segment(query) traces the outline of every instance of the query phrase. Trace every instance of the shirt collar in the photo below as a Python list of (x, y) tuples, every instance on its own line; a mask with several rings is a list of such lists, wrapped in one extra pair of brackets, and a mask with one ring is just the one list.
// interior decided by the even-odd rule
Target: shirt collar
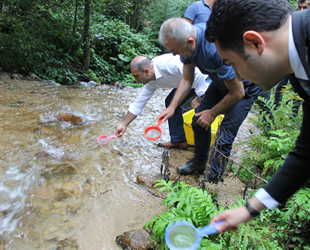
[(296, 77), (304, 80), (308, 80), (308, 78), (300, 59), (295, 45), (293, 36), (292, 27), (292, 16), (290, 16), (289, 27), (289, 36), (288, 40), (289, 52), (289, 59), (291, 67), (293, 70)]
[(205, 0), (201, 0), (204, 5), (210, 8), (211, 7), (207, 4), (206, 4)]
[(157, 66), (154, 61), (152, 61), (154, 69), (155, 77), (156, 80), (162, 77), (162, 75), (158, 69)]

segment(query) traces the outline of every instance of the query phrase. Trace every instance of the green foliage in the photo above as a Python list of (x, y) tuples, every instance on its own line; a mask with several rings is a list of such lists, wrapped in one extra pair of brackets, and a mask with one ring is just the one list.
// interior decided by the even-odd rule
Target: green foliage
[[(207, 192), (195, 187), (191, 187), (183, 182), (179, 182), (174, 186), (175, 182), (169, 181), (167, 184), (163, 179), (154, 186), (162, 186), (158, 192), (167, 192), (167, 196), (162, 203), (167, 205), (167, 210), (147, 222), (143, 228), (152, 228), (152, 236), (156, 243), (156, 249), (167, 249), (164, 239), (165, 229), (171, 223), (178, 220), (186, 220), (193, 224), (196, 228), (200, 228), (209, 224), (211, 218), (216, 214), (225, 209), (221, 206), (219, 210), (212, 200), (211, 195)], [(269, 229), (275, 227), (281, 218), (282, 212), (277, 209), (273, 211), (266, 211), (262, 212), (259, 218), (245, 224), (240, 225), (238, 233), (231, 233), (223, 235), (219, 234), (209, 235), (201, 239), (200, 249), (274, 249), (282, 249), (278, 242), (278, 236), (277, 232), (272, 236)], [(241, 200), (236, 204), (230, 208), (235, 208), (239, 206), (243, 206), (245, 202)], [(286, 222), (283, 220), (283, 224)]]
[(293, 7), (295, 11), (299, 8), (297, 8), (298, 5), (297, 0), (288, 0), (289, 2)]
[[(150, 11), (149, 12), (148, 18), (143, 32), (149, 36), (151, 41), (155, 43), (159, 46), (157, 39), (158, 39), (158, 32), (162, 23), (168, 19), (172, 17), (183, 17), (186, 9), (194, 0), (182, 0), (184, 1), (174, 0), (170, 1), (164, 0), (160, 0), (156, 1), (152, 1), (150, 5), (149, 6)], [(168, 51), (164, 48), (161, 49), (165, 52)]]
[(191, 187), (183, 182), (178, 182), (175, 186), (173, 181), (169, 181), (167, 184), (164, 180), (160, 180), (155, 186), (164, 186), (159, 189), (159, 193), (164, 191), (168, 192), (167, 197), (163, 200), (163, 204), (167, 204), (167, 210), (158, 216), (153, 218), (145, 224), (145, 228), (149, 227), (153, 229), (153, 235), (156, 242), (160, 244), (158, 249), (164, 249), (165, 245), (164, 239), (165, 229), (170, 223), (179, 220), (184, 220), (188, 221), (193, 224), (197, 228), (199, 228), (208, 224), (209, 224), (210, 220), (218, 211), (216, 207), (212, 201), (211, 195), (204, 191), (195, 187)]
[[(272, 100), (266, 100), (260, 97), (258, 99), (268, 107), (272, 114), (273, 120), (266, 111), (262, 112), (257, 109), (252, 109), (257, 115), (258, 119), (250, 119), (253, 123), (261, 129), (260, 134), (253, 135), (250, 141), (241, 143), (247, 145), (247, 149), (242, 152), (241, 164), (254, 172), (258, 170), (261, 171), (262, 176), (269, 180), (273, 174), (283, 163), (287, 155), (293, 148), (299, 132), (302, 116), (302, 112), (300, 111), (296, 118), (291, 117), (293, 107), (293, 103), (291, 100), (295, 97), (289, 92), (285, 92), (283, 95), (283, 100), (277, 110), (275, 107)], [(243, 179), (253, 179), (247, 170), (241, 170), (240, 175)], [(268, 127), (271, 129), (268, 131)]]
[[(5, 71), (12, 72), (16, 71), (23, 74), (27, 74), (31, 72), (37, 74), (40, 78), (45, 79), (49, 78), (64, 83), (71, 81), (76, 77), (72, 73), (75, 69), (75, 65), (79, 65), (79, 56), (81, 55), (77, 49), (80, 42), (80, 36), (71, 36), (71, 27), (70, 18), (59, 17), (59, 15), (53, 16), (52, 11), (48, 11), (48, 9), (58, 8), (55, 2), (43, 4), (41, 1), (33, 1), (30, 5), (24, 6), (25, 2), (21, 1), (16, 1), (15, 3), (11, 2), (6, 5), (8, 9), (0, 17), (1, 28), (0, 37), (0, 57), (1, 65)], [(62, 13), (69, 10), (63, 5)], [(57, 78), (60, 74), (63, 79)]]
[(103, 16), (96, 16), (96, 22), (91, 26), (92, 34), (92, 47), (93, 47), (90, 65), (93, 71), (95, 71), (97, 75), (106, 78), (107, 82), (115, 81), (124, 81), (124, 79), (132, 80), (126, 76), (130, 73), (129, 68), (129, 63), (135, 56), (142, 55), (152, 57), (156, 55), (158, 49), (148, 42), (147, 35), (133, 33), (129, 26), (118, 20), (108, 20)]
[(130, 2), (96, 0), (92, 1), (91, 31), (91, 53), (90, 70), (85, 73), (81, 64), (83, 60), (83, 51), (84, 13), (82, 2), (78, 1), (77, 16), (75, 24), (75, 0), (57, 1), (38, 0), (32, 1), (16, 1), (4, 1), (7, 10), (2, 12), (0, 16), (0, 65), (6, 72), (18, 72), (25, 75), (33, 72), (42, 79), (50, 79), (63, 84), (71, 84), (77, 81), (78, 75), (85, 74), (97, 81), (109, 83), (113, 81), (121, 81), (128, 79), (130, 59), (138, 55), (148, 55), (152, 57), (156, 55), (159, 49), (148, 41), (148, 36), (137, 33), (126, 24), (116, 19), (108, 18), (102, 15), (102, 10), (107, 11), (113, 4), (131, 7)]

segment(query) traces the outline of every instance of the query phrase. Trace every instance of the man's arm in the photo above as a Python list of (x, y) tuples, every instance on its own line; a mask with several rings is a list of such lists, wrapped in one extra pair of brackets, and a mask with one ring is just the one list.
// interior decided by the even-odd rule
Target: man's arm
[[(243, 206), (238, 208), (230, 210), (225, 211), (219, 214), (212, 218), (210, 224), (212, 224), (219, 221), (225, 221), (225, 223), (221, 225), (216, 227), (216, 228), (219, 232), (223, 234), (226, 231), (237, 231), (237, 227), (240, 223), (244, 223), (249, 221), (253, 218), (248, 210), (245, 206)], [(254, 195), (248, 202), (252, 208), (259, 212), (265, 208), (265, 207)]]
[(202, 111), (203, 112), (196, 113), (195, 116), (200, 116), (197, 122), (199, 125), (208, 129), (211, 124), (218, 115), (226, 112), (236, 105), (244, 96), (245, 95), (244, 86), (242, 81), (237, 80), (236, 76), (235, 78), (231, 79), (233, 80), (224, 81), (227, 87), (229, 92), (228, 93), (220, 102), (211, 109)]
[(162, 118), (163, 118), (163, 122), (172, 117), (175, 111), (175, 110), (189, 93), (192, 87), (193, 82), (194, 80), (195, 70), (195, 66), (192, 64), (184, 64), (183, 69), (183, 76), (180, 82), (172, 100), (168, 108), (161, 112), (162, 113), (158, 116), (158, 120)]
[(188, 18), (184, 17), (185, 20), (192, 24), (193, 22), (194, 21)]
[(125, 132), (127, 127), (137, 116), (128, 111), (127, 115), (126, 116), (119, 126), (116, 129), (114, 133), (115, 134), (116, 134), (120, 133), (121, 137)]
[(144, 86), (141, 92), (138, 97), (129, 107), (128, 113), (124, 119), (121, 123), (116, 129), (114, 133), (115, 134), (116, 134), (120, 133), (121, 137), (125, 132), (126, 130), (128, 125), (141, 113), (144, 107), (149, 100), (152, 96), (156, 89), (156, 85), (154, 86), (149, 83), (148, 84)]

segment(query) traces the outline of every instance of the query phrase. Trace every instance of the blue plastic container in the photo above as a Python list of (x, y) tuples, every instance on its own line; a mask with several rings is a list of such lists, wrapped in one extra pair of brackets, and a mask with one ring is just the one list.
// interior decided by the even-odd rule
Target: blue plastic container
[(192, 224), (188, 222), (183, 220), (179, 220), (172, 223), (166, 228), (165, 235), (165, 240), (167, 245), (170, 250), (197, 250), (199, 247), (201, 238), (206, 235), (210, 235), (218, 232), (215, 227), (224, 223), (224, 221), (216, 222), (215, 224), (209, 225), (200, 229), (195, 228)]

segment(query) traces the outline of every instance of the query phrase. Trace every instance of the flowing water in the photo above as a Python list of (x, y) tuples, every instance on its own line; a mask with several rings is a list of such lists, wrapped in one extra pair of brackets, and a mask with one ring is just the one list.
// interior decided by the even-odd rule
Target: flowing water
[[(144, 135), (145, 127), (156, 125), (158, 113), (163, 110), (165, 97), (170, 92), (159, 89), (149, 102), (141, 115), (130, 124), (124, 136), (110, 139), (108, 145), (100, 146), (97, 142), (98, 137), (102, 135), (111, 136), (126, 114), (130, 103), (137, 97), (139, 90), (131, 88), (120, 89), (107, 85), (101, 85), (91, 89), (56, 86), (47, 82), (13, 80), (3, 73), (0, 78), (0, 135), (0, 249), (56, 249), (59, 244), (71, 244), (71, 248), (88, 249), (120, 249), (114, 242), (115, 237), (126, 231), (142, 228), (145, 222), (163, 210), (162, 200), (148, 192), (147, 188), (138, 184), (136, 179), (139, 174), (158, 175), (163, 149), (156, 146), (159, 141), (169, 141), (168, 123), (161, 124), (162, 136), (157, 142), (148, 141)], [(171, 157), (176, 159), (175, 165), (183, 163), (192, 156), (192, 151), (171, 150)], [(62, 113), (70, 113), (82, 119), (81, 125), (76, 125), (56, 118)]]

